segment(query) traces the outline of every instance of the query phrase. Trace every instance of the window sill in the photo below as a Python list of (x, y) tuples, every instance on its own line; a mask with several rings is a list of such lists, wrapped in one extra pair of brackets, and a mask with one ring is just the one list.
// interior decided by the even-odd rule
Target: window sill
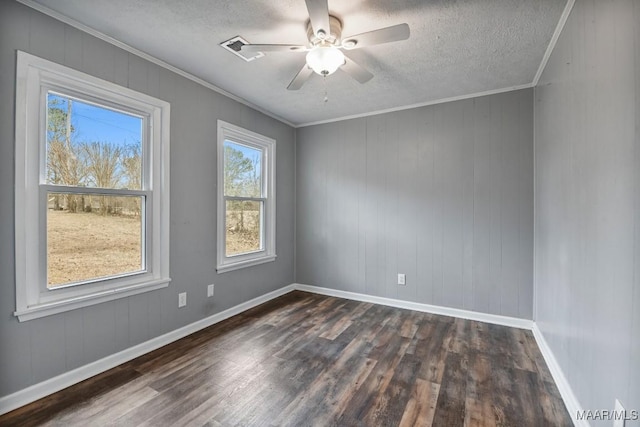
[(270, 255), (268, 256), (240, 261), (217, 266), (217, 272), (218, 274), (240, 269), (243, 268), (261, 264), (275, 261), (277, 255)]
[(89, 295), (69, 298), (56, 301), (30, 306), (22, 310), (14, 312), (14, 316), (21, 322), (52, 315), (72, 310), (97, 304), (142, 293), (168, 287), (171, 280), (170, 278), (162, 278), (138, 284), (111, 289)]

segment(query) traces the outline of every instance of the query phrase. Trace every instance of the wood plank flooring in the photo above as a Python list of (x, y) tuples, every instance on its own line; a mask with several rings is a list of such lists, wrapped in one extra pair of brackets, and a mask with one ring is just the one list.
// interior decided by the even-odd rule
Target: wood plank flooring
[(120, 426), (499, 426), (572, 426), (571, 420), (530, 331), (295, 291), (71, 387), (0, 417), (0, 425), (38, 426), (42, 425), (69, 426), (107, 425)]

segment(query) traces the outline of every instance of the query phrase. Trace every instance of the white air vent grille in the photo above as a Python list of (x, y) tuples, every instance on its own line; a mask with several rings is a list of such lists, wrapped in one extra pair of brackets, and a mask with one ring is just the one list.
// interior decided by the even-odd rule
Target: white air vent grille
[(242, 53), (241, 48), (244, 45), (250, 44), (246, 40), (239, 36), (238, 36), (228, 40), (221, 43), (220, 42), (220, 46), (237, 56), (248, 62), (253, 60), (264, 56), (263, 52), (259, 52), (255, 54), (249, 53), (250, 56), (246, 56)]

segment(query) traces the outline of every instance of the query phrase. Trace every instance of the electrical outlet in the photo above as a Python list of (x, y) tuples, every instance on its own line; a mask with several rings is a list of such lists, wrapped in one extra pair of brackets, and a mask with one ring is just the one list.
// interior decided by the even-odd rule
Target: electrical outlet
[(207, 297), (213, 297), (214, 295), (214, 284), (209, 284), (207, 288)]
[(406, 285), (406, 275), (402, 273), (398, 273), (397, 284), (400, 285)]
[(615, 402), (613, 427), (625, 427), (626, 412), (620, 401), (616, 398)]
[(186, 292), (184, 292), (178, 294), (178, 308), (185, 307), (187, 303), (187, 296)]

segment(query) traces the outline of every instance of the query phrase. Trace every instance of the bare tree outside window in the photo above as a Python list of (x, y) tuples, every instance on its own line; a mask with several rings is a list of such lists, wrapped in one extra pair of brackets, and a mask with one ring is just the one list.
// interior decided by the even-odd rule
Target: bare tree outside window
[(226, 205), (226, 252), (227, 256), (262, 250), (261, 232), (263, 210), (262, 191), (262, 150), (227, 141), (224, 145), (224, 193), (227, 198)]
[(276, 260), (275, 242), (276, 214), (275, 181), (275, 170), (276, 140), (218, 119), (217, 158), (217, 202), (217, 211), (216, 226), (218, 238), (216, 244), (217, 272), (221, 273)]
[[(48, 192), (47, 235), (47, 265), (48, 287), (52, 287), (144, 270), (142, 252), (143, 224), (141, 216), (142, 197), (137, 197), (90, 193), (66, 192), (61, 188), (61, 192)], [(49, 92), (47, 99), (47, 164), (46, 175), (47, 183), (67, 187), (140, 190), (142, 186), (142, 119), (131, 115)]]

